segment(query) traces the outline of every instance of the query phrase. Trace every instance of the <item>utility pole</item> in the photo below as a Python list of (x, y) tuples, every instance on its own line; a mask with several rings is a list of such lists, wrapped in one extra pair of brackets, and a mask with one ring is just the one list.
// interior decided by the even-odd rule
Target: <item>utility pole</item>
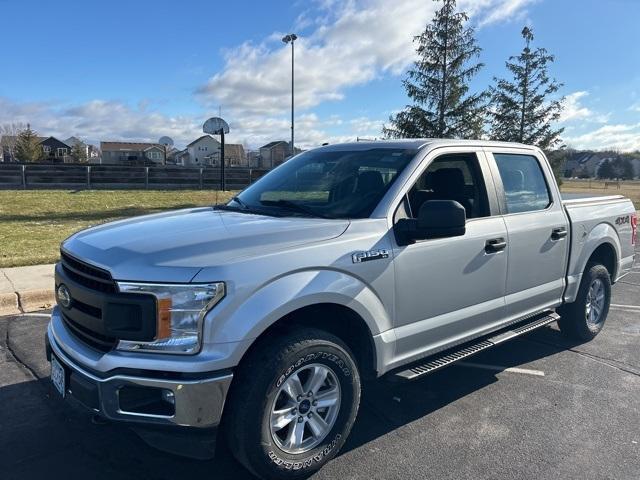
[(293, 156), (295, 151), (294, 144), (294, 42), (298, 38), (296, 34), (288, 34), (281, 40), (286, 44), (291, 43), (291, 142), (290, 146), (291, 152), (291, 156)]

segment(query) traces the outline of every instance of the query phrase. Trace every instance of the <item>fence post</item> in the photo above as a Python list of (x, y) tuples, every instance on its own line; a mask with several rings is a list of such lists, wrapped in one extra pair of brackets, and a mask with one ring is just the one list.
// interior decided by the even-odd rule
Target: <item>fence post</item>
[(199, 171), (199, 187), (201, 191), (203, 188), (203, 168), (200, 168)]
[(21, 174), (22, 172), (22, 184), (24, 189), (28, 188), (27, 187), (26, 180), (26, 165), (22, 165)]
[(148, 189), (149, 177), (149, 167), (145, 167), (145, 189)]
[(90, 177), (91, 173), (91, 166), (87, 166), (86, 171), (86, 178), (87, 188), (90, 189), (91, 187), (91, 181)]
[(252, 170), (253, 169), (249, 168), (249, 185), (253, 184), (252, 183)]

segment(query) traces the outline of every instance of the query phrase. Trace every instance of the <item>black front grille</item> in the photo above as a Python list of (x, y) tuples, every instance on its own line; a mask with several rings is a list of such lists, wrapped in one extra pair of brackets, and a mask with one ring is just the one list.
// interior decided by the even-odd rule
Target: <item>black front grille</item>
[(61, 251), (61, 264), (67, 275), (74, 281), (90, 289), (107, 293), (113, 293), (117, 292), (116, 285), (111, 276), (107, 271), (80, 261)]
[(63, 313), (62, 318), (65, 324), (76, 337), (91, 347), (95, 349), (106, 353), (113, 349), (116, 346), (117, 340), (116, 338), (101, 334), (85, 327), (74, 321)]

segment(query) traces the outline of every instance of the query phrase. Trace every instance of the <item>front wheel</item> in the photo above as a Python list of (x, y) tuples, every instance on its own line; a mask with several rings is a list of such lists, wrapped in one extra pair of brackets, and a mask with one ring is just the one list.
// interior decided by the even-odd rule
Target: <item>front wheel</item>
[(355, 420), (360, 400), (360, 377), (352, 354), (340, 339), (323, 331), (302, 327), (294, 333), (265, 341), (250, 353), (237, 372), (227, 405), (229, 409), (227, 427), (233, 453), (244, 466), (261, 478), (304, 478), (316, 471), (337, 454), (344, 443)]
[(608, 271), (603, 265), (596, 263), (589, 263), (583, 275), (576, 299), (573, 303), (564, 305), (557, 312), (562, 316), (558, 323), (563, 334), (573, 340), (588, 341), (594, 338), (603, 328), (608, 314), (611, 297), (611, 279)]

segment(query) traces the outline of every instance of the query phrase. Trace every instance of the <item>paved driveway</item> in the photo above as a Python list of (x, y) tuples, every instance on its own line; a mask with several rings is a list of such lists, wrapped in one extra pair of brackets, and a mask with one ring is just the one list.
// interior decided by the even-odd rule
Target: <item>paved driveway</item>
[[(366, 391), (358, 420), (344, 451), (314, 478), (397, 479), (420, 478), (447, 479), (634, 479), (640, 478), (640, 267), (615, 287), (612, 309), (604, 332), (591, 343), (579, 345), (566, 344), (555, 327), (547, 327), (472, 358), (471, 364), (456, 365), (404, 386), (380, 380)], [(130, 429), (117, 425), (94, 425), (87, 413), (71, 408), (57, 399), (50, 388), (43, 344), (46, 316), (0, 317), (0, 478), (25, 480), (46, 478), (85, 479), (169, 479), (182, 478), (241, 479), (250, 478), (221, 444), (215, 461), (190, 460), (162, 453), (146, 445)]]

